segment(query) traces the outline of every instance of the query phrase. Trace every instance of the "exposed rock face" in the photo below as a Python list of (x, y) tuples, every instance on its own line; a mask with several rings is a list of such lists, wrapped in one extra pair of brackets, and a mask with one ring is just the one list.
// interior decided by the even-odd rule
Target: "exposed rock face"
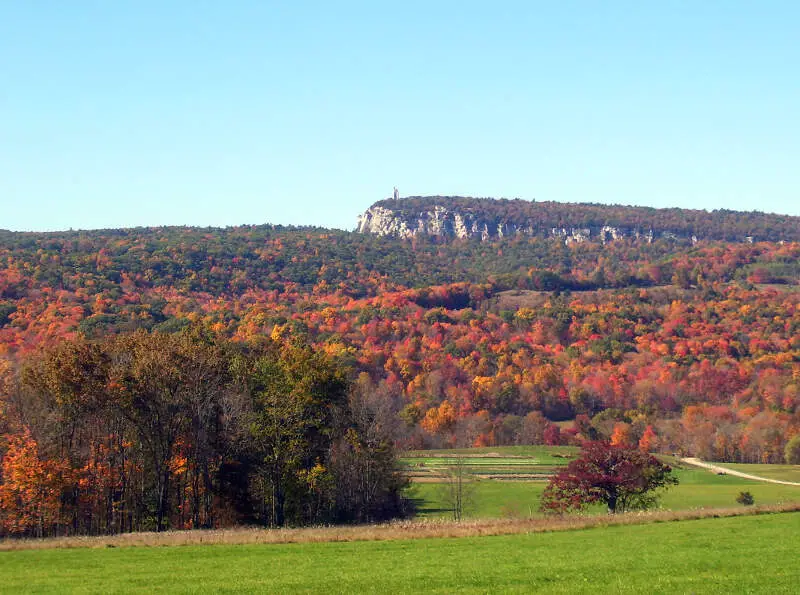
[(380, 206), (374, 206), (358, 217), (357, 231), (383, 236), (392, 236), (406, 238), (419, 234), (425, 235), (462, 238), (479, 237), (485, 241), (495, 237), (499, 238), (518, 231), (517, 227), (499, 223), (478, 221), (471, 213), (450, 212), (446, 207), (437, 206), (419, 213), (418, 217), (411, 219), (402, 217), (390, 209)]
[[(538, 228), (532, 223), (519, 224), (514, 222), (481, 220), (471, 213), (452, 211), (442, 206), (435, 206), (430, 209), (419, 212), (415, 217), (404, 217), (389, 208), (374, 205), (358, 217), (356, 230), (362, 233), (407, 238), (417, 235), (425, 235), (459, 239), (476, 238), (486, 241), (518, 234), (529, 236), (548, 236), (562, 238), (566, 244), (598, 240), (603, 243), (627, 237), (653, 242), (655, 235), (653, 230), (626, 229), (609, 226), (598, 228), (552, 228), (548, 230)], [(668, 232), (663, 232), (662, 237), (676, 237)]]
[(358, 217), (357, 224), (357, 231), (363, 233), (371, 233), (377, 235), (383, 236), (410, 237), (414, 235), (415, 231), (409, 228), (407, 222), (396, 216), (394, 212), (388, 209), (379, 207), (372, 207)]
[(485, 241), (518, 235), (557, 238), (568, 244), (591, 241), (605, 243), (623, 240), (646, 242), (661, 240), (696, 243), (701, 239), (733, 242), (800, 241), (800, 217), (752, 212), (739, 212), (724, 210), (711, 211), (673, 208), (668, 209), (587, 203), (565, 203), (450, 196), (412, 196), (378, 201), (358, 218), (357, 230), (363, 233), (404, 238), (422, 235), (444, 238), (478, 238)]
[(572, 228), (568, 229), (564, 228), (552, 228), (551, 233), (552, 236), (563, 238), (566, 244), (575, 243), (580, 243), (589, 241), (591, 234), (591, 230), (588, 228), (582, 228), (578, 229)]

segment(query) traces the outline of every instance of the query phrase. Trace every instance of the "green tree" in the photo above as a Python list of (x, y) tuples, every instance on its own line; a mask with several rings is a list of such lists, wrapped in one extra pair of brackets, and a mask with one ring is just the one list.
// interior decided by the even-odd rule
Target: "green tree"
[(287, 521), (287, 511), (293, 522), (308, 522), (324, 515), (324, 507), (330, 505), (330, 496), (327, 492), (331, 485), (330, 471), (325, 465), (346, 405), (348, 384), (343, 375), (325, 357), (305, 346), (272, 345), (256, 359), (252, 375), (251, 396), (253, 404), (253, 416), (249, 431), (259, 468), (259, 478), (264, 488), (262, 495), (262, 513), (267, 523), (274, 526), (283, 526)]
[(785, 450), (785, 459), (787, 464), (800, 465), (800, 434), (797, 434), (786, 443)]

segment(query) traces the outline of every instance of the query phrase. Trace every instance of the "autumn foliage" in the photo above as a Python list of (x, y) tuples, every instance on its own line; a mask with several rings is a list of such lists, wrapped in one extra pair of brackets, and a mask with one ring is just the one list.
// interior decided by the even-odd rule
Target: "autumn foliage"
[(591, 504), (600, 502), (606, 505), (609, 513), (646, 509), (656, 503), (656, 491), (677, 483), (677, 479), (671, 475), (671, 468), (651, 455), (625, 445), (597, 441), (585, 443), (578, 458), (570, 462), (566, 468), (551, 479), (543, 494), (541, 506), (543, 511), (561, 513), (571, 510), (581, 510)]
[[(510, 237), (498, 242), (387, 239), (323, 229), (249, 226), (225, 229), (170, 228), (38, 234), (0, 233), (0, 494), (9, 503), (35, 492), (43, 503), (4, 525), (31, 534), (68, 526), (95, 533), (143, 528), (216, 526), (245, 519), (276, 520), (272, 507), (281, 469), (269, 471), (249, 455), (232, 465), (228, 455), (241, 445), (245, 418), (237, 414), (254, 408), (256, 368), (249, 383), (235, 385), (228, 354), (269, 340), (279, 345), (302, 343), (334, 366), (365, 400), (384, 441), (402, 448), (519, 444), (574, 444), (601, 439), (645, 452), (681, 453), (719, 461), (782, 463), (791, 439), (800, 433), (800, 243), (653, 240), (571, 244), (545, 237)], [(289, 499), (284, 513), (303, 518), (332, 511), (326, 464), (320, 446), (286, 485), (308, 487), (316, 498)], [(363, 452), (378, 453), (381, 439), (368, 447), (358, 441), (337, 442), (329, 460), (355, 471), (368, 467)], [(726, 222), (721, 237), (738, 237), (762, 219), (707, 214), (708, 221)], [(247, 406), (229, 400), (233, 386), (252, 388)], [(288, 367), (267, 377), (297, 387)], [(282, 437), (262, 427), (264, 448)], [(546, 217), (561, 217), (565, 211), (544, 204)], [(275, 406), (268, 392), (259, 394), (262, 409)], [(187, 329), (201, 329), (206, 339), (187, 339)], [(247, 482), (247, 499), (229, 497)], [(603, 214), (594, 208), (576, 212), (591, 218)], [(163, 370), (156, 385), (147, 371)]]
[(2, 464), (2, 484), (0, 484), (0, 526), (5, 534), (29, 534), (39, 536), (48, 535), (56, 528), (64, 523), (66, 513), (62, 499), (68, 492), (75, 474), (66, 460), (60, 459), (47, 459), (40, 457), (38, 445), (27, 430), (20, 434), (10, 436)]
[(227, 526), (240, 523), (278, 526), (338, 521), (382, 520), (406, 514), (401, 493), (405, 480), (397, 471), (393, 446), (381, 424), (386, 423), (375, 408), (325, 355), (297, 343), (232, 344), (195, 327), (176, 334), (138, 332), (110, 337), (100, 341), (68, 340), (26, 361), (7, 406), (9, 427), (0, 470), (0, 533), (27, 536), (112, 533), (128, 531)]

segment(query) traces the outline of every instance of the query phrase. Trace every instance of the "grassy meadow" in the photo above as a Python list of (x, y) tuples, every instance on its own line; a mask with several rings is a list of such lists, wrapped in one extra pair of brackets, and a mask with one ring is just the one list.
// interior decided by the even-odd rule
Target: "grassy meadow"
[(367, 592), (468, 592), (625, 593), (719, 592), (792, 593), (800, 582), (800, 569), (796, 562), (800, 512), (617, 526), (559, 532), (448, 539), (427, 539), (366, 542), (83, 549), (20, 550), (0, 553), (0, 592), (18, 593), (243, 592), (285, 593), (294, 592), (356, 593)]
[[(556, 472), (577, 454), (577, 449), (568, 447), (522, 446), (409, 452), (401, 460), (413, 480), (407, 495), (414, 500), (421, 518), (448, 518), (452, 515), (444, 485), (444, 475), (454, 456), (463, 456), (465, 469), (470, 479), (464, 516), (470, 518), (517, 518), (537, 515), (541, 494), (544, 489), (548, 475)], [(659, 504), (661, 508), (668, 510), (735, 507), (737, 494), (747, 490), (754, 496), (756, 504), (767, 505), (800, 501), (800, 487), (760, 482), (729, 475), (718, 475), (710, 471), (684, 464), (671, 457), (664, 458), (673, 467), (680, 484), (662, 492)], [(800, 467), (787, 465), (720, 464), (725, 467), (763, 477), (800, 482)], [(603, 513), (603, 507), (597, 506), (593, 510)]]
[[(547, 476), (576, 456), (577, 449), (562, 447), (501, 447), (497, 448), (407, 452), (401, 462), (413, 481), (407, 493), (417, 503), (419, 520), (396, 525), (264, 531), (256, 529), (210, 532), (183, 532), (53, 540), (50, 544), (0, 542), (0, 581), (0, 593), (261, 592), (267, 593), (456, 592), (631, 593), (716, 592), (793, 593), (800, 582), (800, 568), (796, 563), (800, 513), (796, 504), (777, 512), (748, 509), (749, 515), (734, 500), (741, 491), (751, 491), (758, 506), (800, 501), (800, 486), (769, 484), (694, 468), (667, 457), (681, 483), (662, 495), (660, 514), (607, 516), (599, 505), (587, 515), (543, 519), (537, 510)], [(454, 456), (463, 455), (469, 496), (463, 523), (444, 523), (451, 515), (442, 486)], [(782, 465), (725, 465), (729, 468), (776, 479), (797, 480), (798, 467)]]
[(734, 470), (767, 478), (785, 481), (800, 483), (800, 465), (757, 464), (739, 464), (725, 463), (720, 465)]

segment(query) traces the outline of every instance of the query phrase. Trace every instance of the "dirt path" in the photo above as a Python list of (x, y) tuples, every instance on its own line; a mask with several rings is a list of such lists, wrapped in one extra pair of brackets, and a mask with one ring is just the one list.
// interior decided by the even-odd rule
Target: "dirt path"
[(726, 474), (752, 480), (770, 483), (796, 486), (800, 486), (800, 482), (793, 482), (768, 478), (762, 477), (711, 464), (694, 457), (688, 458), (680, 458), (681, 461), (688, 464), (704, 468), (719, 474)]

